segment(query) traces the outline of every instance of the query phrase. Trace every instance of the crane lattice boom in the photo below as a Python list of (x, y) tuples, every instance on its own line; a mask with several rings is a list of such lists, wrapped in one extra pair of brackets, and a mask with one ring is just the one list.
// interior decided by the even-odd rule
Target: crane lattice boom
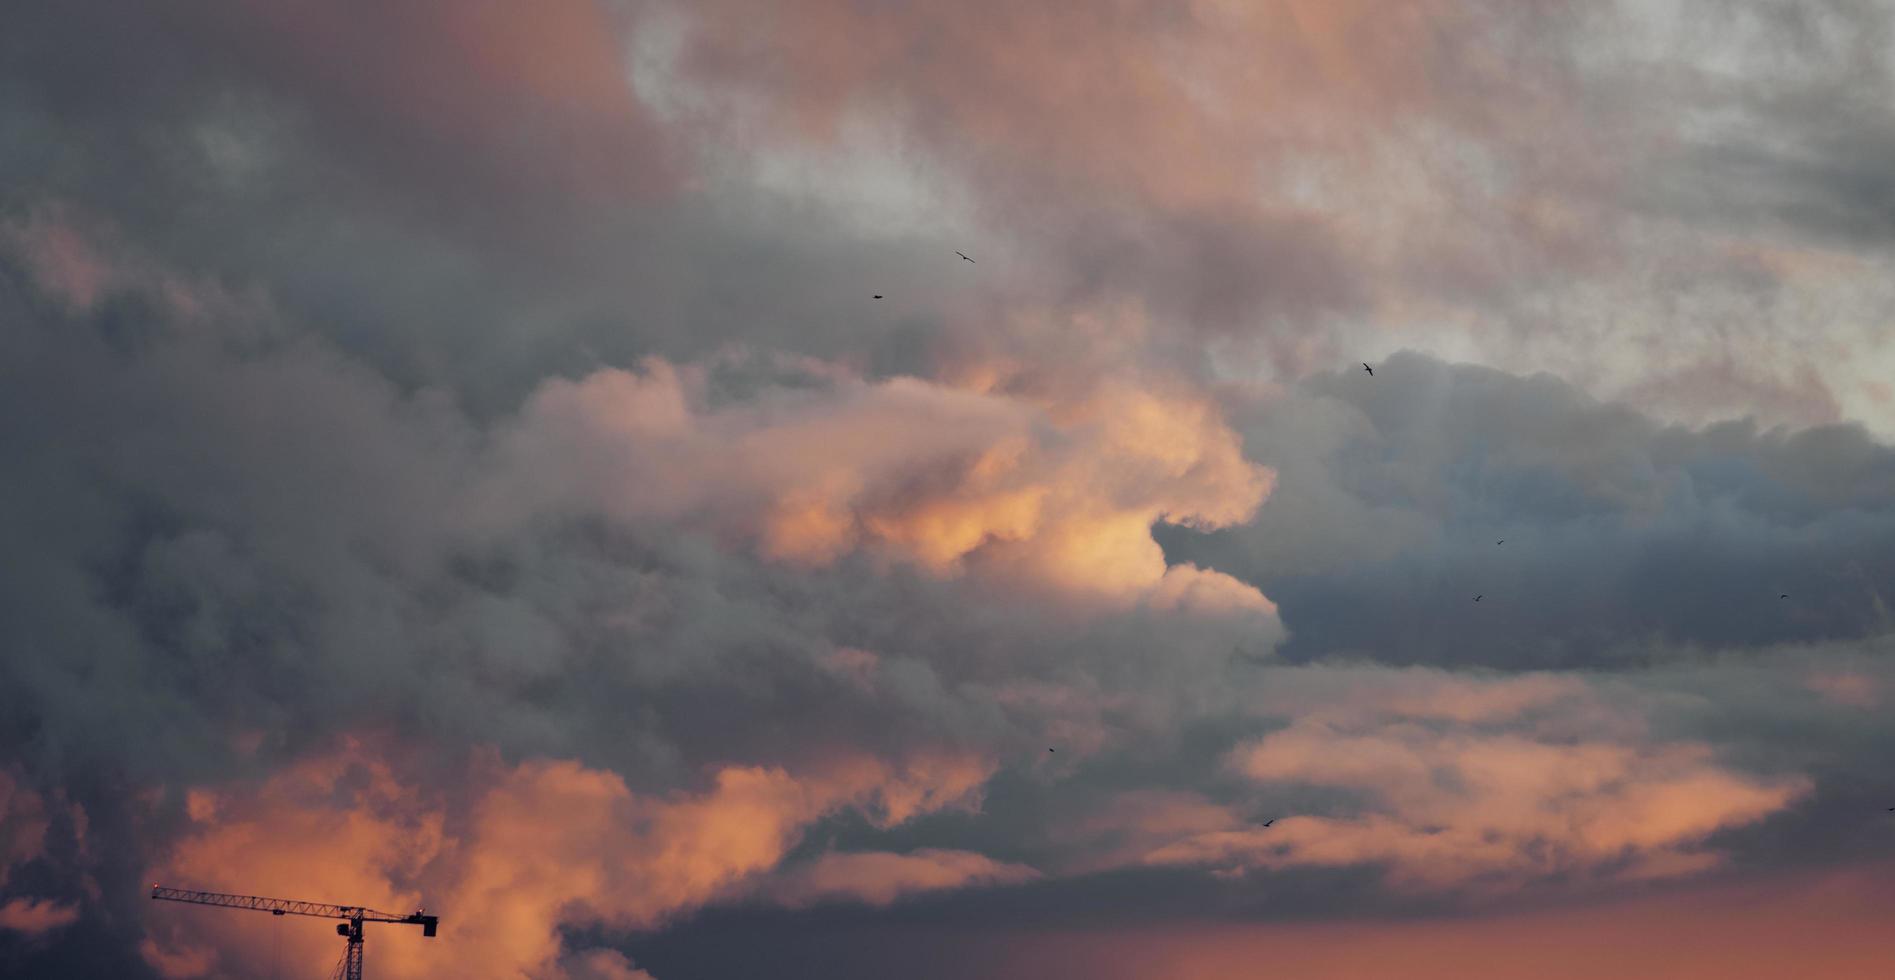
[(424, 926), (424, 935), (434, 936), (439, 917), (415, 913), (405, 915), (352, 906), (241, 895), (186, 890), (153, 885), (151, 898), (223, 907), (267, 911), (277, 915), (295, 915), (352, 920), (417, 924)]

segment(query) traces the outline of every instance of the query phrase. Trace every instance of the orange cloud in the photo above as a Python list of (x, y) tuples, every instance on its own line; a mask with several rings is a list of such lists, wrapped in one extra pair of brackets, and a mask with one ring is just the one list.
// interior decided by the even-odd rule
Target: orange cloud
[(579, 381), (552, 381), (537, 392), (503, 443), (501, 473), (487, 494), (486, 509), (498, 512), (535, 498), (570, 509), (597, 509), (624, 519), (688, 519), (733, 540), (749, 540), (766, 558), (819, 567), (858, 550), (951, 576), (965, 571), (1126, 601), (1148, 598), (1157, 607), (1274, 615), (1274, 609), (1257, 590), (1217, 571), (1169, 568), (1149, 530), (1158, 520), (1211, 528), (1248, 520), (1271, 489), (1271, 472), (1244, 459), (1240, 442), (1203, 395), (1117, 380), (1058, 394), (975, 392), (907, 377), (872, 383), (843, 378), (822, 391), (769, 391), (735, 407), (703, 407), (701, 372), (653, 360), (636, 372), (605, 369)]
[[(398, 912), (425, 905), (443, 916), (439, 943), (399, 927), (380, 928), (369, 940), (377, 974), (396, 977), (432, 975), (638, 977), (630, 964), (562, 947), (562, 927), (594, 925), (623, 930), (647, 929), (748, 888), (755, 877), (774, 868), (812, 822), (844, 808), (858, 809), (879, 825), (890, 826), (932, 809), (969, 804), (992, 767), (971, 757), (921, 756), (896, 764), (868, 758), (840, 760), (806, 773), (736, 766), (719, 770), (701, 793), (649, 798), (633, 793), (618, 776), (567, 761), (532, 760), (510, 768), (491, 762), (476, 765), (467, 786), (453, 791), (421, 789), (413, 767), (396, 767), (359, 743), (329, 756), (306, 760), (246, 792), (217, 792), (216, 806), (194, 805), (201, 820), (151, 872), (151, 880), (210, 890), (362, 904)], [(258, 965), (279, 944), (285, 961), (328, 962), (340, 952), (331, 930), (254, 915), (153, 903), (146, 960), (167, 977), (189, 977)]]
[(620, 953), (610, 950), (593, 950), (568, 959), (565, 964), (565, 971), (569, 980), (655, 980), (648, 972), (636, 968)]
[(43, 852), (50, 823), (44, 799), (5, 769), (0, 769), (0, 886), (4, 886), (12, 868), (38, 858)]
[[(390, 911), (408, 911), (423, 904), (422, 875), (448, 846), (445, 813), (422, 790), (356, 744), (332, 756), (308, 760), (278, 774), (251, 793), (236, 794), (195, 787), (186, 794), (194, 831), (174, 844), (167, 858), (147, 873), (150, 882), (193, 889), (362, 905)], [(198, 977), (264, 963), (279, 954), (284, 962), (331, 963), (341, 953), (330, 923), (153, 903), (147, 914), (151, 937), (143, 951), (148, 963), (166, 977)], [(407, 946), (406, 929), (377, 928), (370, 937), (369, 956), (380, 959)]]
[(0, 929), (23, 934), (30, 937), (39, 936), (63, 927), (77, 921), (80, 912), (76, 906), (47, 900), (15, 899), (0, 906)]
[[(1426, 671), (1412, 694), (1391, 686), (1309, 708), (1289, 726), (1233, 752), (1233, 767), (1259, 785), (1344, 790), (1359, 801), (1347, 815), (1289, 815), (1268, 828), (1240, 824), (1183, 836), (1144, 855), (1149, 863), (1209, 865), (1229, 870), (1310, 865), (1386, 864), (1394, 884), (1414, 888), (1462, 886), (1506, 887), (1553, 875), (1594, 874), (1623, 879), (1666, 877), (1701, 871), (1719, 860), (1699, 845), (1717, 830), (1752, 823), (1784, 808), (1812, 788), (1801, 776), (1763, 777), (1723, 768), (1706, 745), (1684, 742), (1650, 744), (1638, 736), (1636, 723), (1609, 708), (1600, 695), (1565, 679), (1532, 677), (1494, 681), (1451, 681)], [(1552, 712), (1545, 721), (1525, 717), (1528, 711)]]
[(979, 885), (1013, 884), (1039, 877), (1035, 870), (1024, 865), (1003, 863), (974, 852), (926, 848), (904, 854), (880, 852), (858, 853), (830, 853), (781, 874), (764, 892), (774, 901), (795, 908), (827, 901), (850, 900), (883, 907), (907, 895)]

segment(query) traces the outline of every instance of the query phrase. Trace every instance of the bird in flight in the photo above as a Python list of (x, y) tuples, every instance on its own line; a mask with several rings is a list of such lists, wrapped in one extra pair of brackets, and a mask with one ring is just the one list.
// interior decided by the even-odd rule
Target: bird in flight
[(1364, 362), (1363, 367), (1366, 373), (1373, 378), (1374, 372), (1371, 366)]
[(1496, 541), (1496, 546), (1504, 545), (1504, 538)]
[(1046, 750), (1050, 753), (1051, 753), (1055, 752), (1055, 748), (1050, 747)]
[(1786, 599), (1788, 598), (1788, 594), (1780, 594), (1779, 598), (1782, 599)]
[(879, 300), (885, 298), (880, 294), (874, 294), (872, 298)]
[(1482, 594), (1477, 594), (1473, 599), (1473, 601), (1478, 602), (1482, 600)]
[(976, 262), (972, 258), (961, 252), (956, 249), (956, 254), (961, 258), (971, 263)]
[(1267, 821), (1266, 821), (1261, 824), (1262, 827), (1267, 828), (1273, 825), (1275, 821), (1275, 817)]

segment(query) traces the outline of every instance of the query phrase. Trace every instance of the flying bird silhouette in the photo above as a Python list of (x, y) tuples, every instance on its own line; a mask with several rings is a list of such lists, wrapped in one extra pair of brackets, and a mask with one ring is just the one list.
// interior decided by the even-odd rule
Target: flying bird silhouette
[(1788, 598), (1788, 594), (1780, 594), (1779, 598), (1782, 599), (1786, 599)]
[(1374, 373), (1372, 367), (1365, 362), (1364, 361), (1363, 366), (1365, 371), (1369, 376), (1373, 377)]
[(1478, 602), (1482, 600), (1482, 595), (1476, 595), (1473, 599), (1473, 601)]
[(1273, 825), (1275, 821), (1275, 817), (1261, 824), (1262, 827), (1267, 828)]
[(1504, 538), (1496, 541), (1496, 546), (1504, 545)]
[(976, 262), (972, 258), (961, 252), (956, 249), (956, 254), (961, 258), (971, 263)]
[(873, 297), (874, 299), (879, 300), (885, 298), (880, 294), (874, 294)]

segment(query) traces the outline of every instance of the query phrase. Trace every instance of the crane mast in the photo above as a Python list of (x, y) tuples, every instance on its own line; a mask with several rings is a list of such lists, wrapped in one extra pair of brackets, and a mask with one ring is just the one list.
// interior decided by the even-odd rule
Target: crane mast
[(153, 884), (151, 892), (152, 899), (221, 907), (266, 911), (276, 916), (295, 915), (347, 920), (337, 926), (337, 933), (347, 939), (346, 952), (336, 974), (346, 980), (361, 980), (363, 967), (363, 927), (366, 922), (394, 923), (420, 925), (426, 938), (437, 935), (438, 917), (419, 909), (411, 914), (388, 913), (363, 907), (171, 888)]

